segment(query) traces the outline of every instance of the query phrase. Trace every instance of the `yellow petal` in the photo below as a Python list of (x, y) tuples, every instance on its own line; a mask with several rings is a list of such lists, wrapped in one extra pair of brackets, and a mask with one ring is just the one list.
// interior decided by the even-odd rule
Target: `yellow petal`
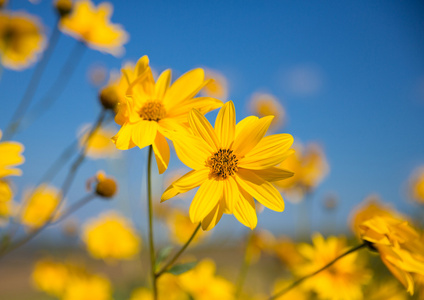
[(140, 149), (150, 145), (152, 145), (155, 140), (157, 133), (158, 129), (158, 125), (156, 121), (151, 121), (141, 120), (133, 126), (132, 137), (133, 142), (137, 145)]
[(112, 137), (112, 140), (115, 144), (118, 149), (123, 150), (127, 150), (132, 148), (136, 146), (132, 140), (131, 139), (132, 131), (134, 126), (127, 123), (125, 123), (114, 137)]
[(238, 165), (243, 168), (252, 169), (263, 169), (271, 167), (276, 165), (284, 161), (287, 157), (287, 152), (293, 143), (293, 137), (288, 134), (278, 134), (265, 137), (250, 151), (244, 157), (239, 160)]
[(167, 116), (177, 120), (180, 122), (188, 122), (188, 115), (190, 111), (194, 108), (198, 110), (203, 115), (209, 112), (222, 106), (223, 105), (222, 101), (214, 98), (208, 97), (199, 97), (195, 98), (191, 98), (182, 102), (175, 106), (170, 109), (166, 108), (168, 112)]
[(234, 214), (238, 221), (242, 223), (244, 225), (252, 229), (252, 230), (256, 227), (257, 223), (257, 216), (255, 207), (255, 203), (253, 197), (244, 191), (240, 190), (240, 197), (235, 207)]
[(153, 143), (153, 149), (158, 167), (159, 173), (160, 174), (164, 173), (166, 170), (168, 166), (170, 157), (170, 151), (169, 146), (165, 138), (162, 134), (158, 132), (155, 139)]
[(136, 74), (139, 75), (143, 73), (149, 66), (149, 59), (147, 55), (143, 55), (137, 62), (135, 68)]
[(273, 182), (273, 181), (277, 181), (292, 177), (294, 174), (293, 172), (283, 169), (275, 167), (265, 168), (267, 169), (258, 170), (254, 170), (255, 174), (259, 176), (266, 181)]
[(234, 210), (234, 208), (239, 198), (239, 190), (237, 184), (232, 176), (230, 176), (225, 180), (223, 181), (224, 185), (224, 198), (226, 207), (228, 210), (228, 212), (232, 214)]
[(157, 80), (155, 87), (155, 94), (154, 98), (159, 100), (163, 98), (166, 92), (169, 87), (171, 79), (171, 70), (169, 69), (161, 73), (161, 74)]
[(220, 201), (205, 218), (201, 221), (202, 229), (205, 231), (211, 230), (220, 220), (224, 212), (224, 206), (222, 202)]
[(171, 185), (164, 193), (161, 198), (161, 202), (165, 201), (179, 194), (179, 193), (183, 193), (195, 188), (199, 186), (208, 179), (209, 171), (208, 167), (200, 170), (193, 170), (187, 173), (183, 176), (171, 184)]
[(206, 118), (197, 110), (193, 109), (189, 115), (189, 123), (191, 128), (196, 136), (198, 136), (207, 142), (209, 146), (213, 149), (213, 152), (217, 152), (220, 146), (218, 139), (215, 133), (214, 129)]
[(193, 200), (190, 206), (189, 213), (192, 223), (198, 223), (202, 221), (212, 210), (223, 196), (223, 182), (213, 179), (208, 179), (202, 183)]
[(258, 201), (265, 206), (275, 211), (282, 212), (284, 209), (284, 201), (281, 195), (278, 191), (270, 182), (266, 181), (257, 175), (252, 171), (244, 169), (239, 169), (235, 177), (236, 181), (239, 185), (244, 190), (251, 195)]
[(255, 122), (251, 122), (244, 127), (240, 132), (236, 138), (233, 144), (233, 149), (236, 154), (241, 157), (248, 153), (252, 149), (257, 145), (264, 136), (270, 125), (273, 118), (273, 116), (268, 116), (258, 120)]
[(236, 121), (235, 116), (235, 108), (233, 102), (229, 101), (222, 107), (217, 116), (215, 123), (215, 131), (218, 138), (221, 143), (221, 147), (225, 149), (229, 149), (234, 140), (235, 134)]
[(245, 118), (238, 123), (236, 125), (235, 135), (235, 139), (237, 139), (241, 131), (247, 126), (249, 126), (249, 124), (254, 123), (258, 120), (259, 120), (259, 118), (255, 116), (250, 116)]
[(198, 137), (193, 135), (184, 134), (176, 132), (166, 136), (171, 139), (174, 145), (175, 150), (179, 159), (188, 167), (195, 170), (199, 170), (205, 168), (206, 164), (206, 160), (211, 156), (213, 151), (210, 147), (205, 141)]

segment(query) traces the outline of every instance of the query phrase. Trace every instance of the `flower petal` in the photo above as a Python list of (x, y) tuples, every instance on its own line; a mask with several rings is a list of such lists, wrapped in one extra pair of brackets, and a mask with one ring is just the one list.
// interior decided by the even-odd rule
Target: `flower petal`
[(292, 177), (294, 174), (293, 172), (283, 169), (276, 167), (272, 167), (268, 168), (259, 170), (255, 170), (254, 173), (259, 176), (266, 181), (273, 182), (273, 181), (277, 181)]
[(202, 229), (205, 231), (211, 230), (220, 220), (224, 212), (224, 206), (226, 205), (221, 202), (223, 201), (219, 201), (218, 203), (206, 217), (201, 221)]
[(171, 79), (171, 70), (169, 69), (161, 73), (161, 74), (157, 80), (155, 87), (155, 93), (154, 98), (157, 100), (163, 99), (164, 96), (169, 87)]
[(165, 201), (181, 193), (186, 192), (199, 186), (208, 179), (209, 171), (208, 167), (200, 170), (193, 170), (187, 173), (177, 180), (170, 185), (161, 197), (161, 202)]
[(134, 126), (130, 124), (126, 123), (125, 123), (114, 137), (112, 137), (112, 140), (115, 144), (118, 149), (123, 150), (127, 150), (132, 148), (136, 146), (132, 140), (131, 138), (133, 129)]
[(220, 145), (217, 137), (215, 133), (214, 129), (209, 122), (200, 112), (193, 108), (189, 115), (189, 124), (195, 135), (205, 140), (208, 145), (213, 149), (213, 152), (217, 152)]
[(167, 109), (167, 116), (174, 119), (178, 120), (180, 122), (188, 122), (188, 115), (190, 111), (194, 108), (198, 110), (203, 115), (210, 111), (211, 111), (220, 107), (223, 105), (222, 101), (214, 98), (208, 97), (198, 97), (196, 98), (191, 98), (180, 103), (175, 107), (169, 108), (165, 106), (165, 109)]
[(236, 125), (235, 135), (235, 139), (237, 139), (241, 131), (247, 126), (252, 123), (253, 123), (260, 119), (259, 118), (255, 116), (250, 116), (243, 119), (238, 123)]
[(152, 145), (155, 140), (158, 130), (158, 123), (154, 121), (151, 121), (141, 120), (133, 126), (132, 137), (133, 142), (137, 145), (140, 149), (150, 145)]
[(270, 125), (273, 118), (273, 116), (268, 116), (260, 119), (255, 122), (251, 122), (244, 127), (239, 133), (234, 142), (232, 147), (235, 153), (241, 158), (257, 145), (264, 136)]
[(236, 121), (235, 116), (236, 114), (234, 105), (232, 101), (229, 101), (222, 107), (217, 116), (215, 123), (215, 131), (221, 144), (221, 147), (225, 149), (229, 149), (234, 140), (235, 134)]
[(235, 177), (236, 181), (239, 185), (244, 190), (251, 195), (258, 201), (265, 206), (275, 211), (282, 212), (284, 209), (284, 201), (281, 195), (278, 191), (270, 182), (266, 181), (257, 175), (252, 171), (244, 169), (239, 169)]
[(229, 176), (226, 180), (222, 181), (224, 182), (224, 198), (226, 207), (228, 210), (228, 212), (232, 214), (234, 210), (234, 208), (239, 198), (239, 191), (238, 186), (235, 180), (232, 176)]
[(255, 207), (255, 203), (253, 197), (243, 190), (240, 190), (239, 199), (235, 207), (234, 211), (234, 215), (237, 219), (240, 222), (244, 225), (252, 229), (252, 230), (256, 227), (257, 223), (257, 216)]
[(213, 179), (208, 179), (203, 182), (196, 194), (190, 206), (189, 213), (192, 223), (197, 223), (202, 221), (212, 210), (218, 203), (223, 196), (223, 185), (222, 181), (217, 180)]
[(154, 141), (152, 145), (153, 145), (153, 149), (155, 156), (159, 172), (159, 174), (161, 174), (165, 172), (168, 166), (170, 158), (170, 151), (169, 146), (164, 136), (159, 132), (158, 132)]

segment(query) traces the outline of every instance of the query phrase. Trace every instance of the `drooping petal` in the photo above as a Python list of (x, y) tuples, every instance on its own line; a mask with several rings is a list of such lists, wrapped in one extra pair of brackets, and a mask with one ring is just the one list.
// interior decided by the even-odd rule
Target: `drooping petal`
[(154, 99), (159, 100), (163, 98), (165, 94), (169, 87), (171, 79), (171, 70), (169, 69), (161, 73), (161, 74), (157, 80), (155, 87), (155, 92)]
[(133, 129), (134, 126), (130, 124), (126, 123), (125, 123), (114, 137), (112, 137), (112, 140), (115, 144), (118, 149), (123, 150), (127, 150), (132, 148), (136, 146), (132, 140), (131, 137)]
[(218, 138), (221, 143), (221, 147), (226, 148), (224, 149), (229, 149), (234, 140), (235, 134), (236, 121), (235, 116), (235, 108), (233, 102), (229, 101), (222, 107), (217, 116), (215, 123), (215, 131)]
[(224, 212), (224, 205), (221, 199), (218, 203), (206, 217), (201, 221), (202, 229), (205, 231), (211, 230), (220, 220)]
[(223, 185), (222, 181), (217, 180), (213, 179), (208, 179), (202, 183), (193, 200), (190, 206), (189, 213), (192, 223), (197, 223), (202, 221), (212, 210), (216, 206), (218, 202), (223, 196)]
[(251, 122), (244, 127), (240, 132), (234, 142), (232, 147), (235, 153), (240, 157), (244, 156), (246, 154), (257, 145), (264, 136), (270, 125), (273, 118), (273, 116), (268, 116), (260, 119), (255, 122)]
[(259, 176), (266, 181), (273, 182), (273, 181), (277, 181), (292, 177), (294, 173), (288, 170), (283, 169), (276, 167), (265, 168), (267, 169), (258, 170), (254, 170), (255, 174)]
[(153, 145), (153, 149), (155, 156), (159, 172), (159, 174), (161, 174), (165, 172), (168, 166), (170, 158), (170, 151), (169, 146), (164, 136), (159, 132), (158, 132), (154, 141), (152, 145)]
[(237, 219), (240, 222), (253, 230), (256, 227), (257, 223), (257, 216), (255, 207), (255, 203), (253, 197), (243, 190), (240, 190), (240, 192), (239, 196), (240, 196), (239, 200), (238, 200), (234, 210), (234, 215)]
[(234, 209), (235, 206), (239, 198), (239, 191), (238, 186), (235, 180), (232, 176), (230, 176), (225, 180), (223, 180), (224, 186), (224, 197), (226, 208), (227, 208), (229, 213), (233, 213)]
[(137, 145), (140, 149), (150, 145), (152, 145), (155, 140), (158, 130), (158, 123), (154, 121), (150, 121), (142, 120), (133, 126), (132, 137), (133, 142)]
[(216, 152), (220, 146), (218, 139), (215, 133), (214, 129), (209, 122), (200, 112), (193, 108), (189, 115), (189, 124), (195, 135), (200, 137), (207, 142), (209, 146), (213, 149), (213, 152)]
[(284, 209), (284, 201), (281, 195), (278, 191), (270, 182), (266, 181), (257, 175), (252, 171), (244, 169), (239, 169), (235, 177), (236, 181), (239, 185), (244, 190), (255, 198), (255, 199), (268, 208), (281, 213)]
[(171, 184), (163, 194), (161, 198), (161, 202), (165, 201), (181, 193), (186, 192), (199, 186), (208, 179), (209, 171), (208, 167), (200, 170), (193, 170), (187, 173), (183, 176)]

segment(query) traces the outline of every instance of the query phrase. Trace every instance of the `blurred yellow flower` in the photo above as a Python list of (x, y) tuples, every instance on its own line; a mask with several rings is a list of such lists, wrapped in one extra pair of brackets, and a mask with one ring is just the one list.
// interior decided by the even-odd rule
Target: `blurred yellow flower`
[(72, 276), (67, 283), (65, 291), (63, 295), (62, 300), (107, 300), (111, 299), (112, 291), (111, 285), (109, 281), (105, 277), (98, 275), (88, 275), (86, 276)]
[(26, 226), (31, 228), (35, 228), (39, 227), (43, 225), (50, 219), (52, 215), (55, 211), (61, 199), (61, 192), (57, 189), (51, 186), (45, 185), (47, 184), (43, 184), (39, 186), (34, 190), (26, 192), (24, 198), (23, 202), (23, 206), (20, 218), (22, 224)]
[(424, 275), (424, 243), (420, 239), (418, 232), (404, 220), (396, 216), (390, 216), (374, 215), (364, 221), (359, 225), (361, 238), (368, 243), (371, 249), (378, 251), (383, 262), (394, 276), (402, 283), (411, 295), (414, 293), (414, 287), (413, 274), (417, 274)]
[(419, 203), (424, 204), (424, 167), (420, 167), (415, 171), (411, 177), (410, 182), (410, 193), (411, 197)]
[(34, 285), (35, 283), (36, 288), (49, 294), (60, 297), (63, 293), (70, 275), (67, 266), (61, 263), (56, 262), (50, 259), (42, 259), (37, 261), (34, 267), (32, 274), (32, 278)]
[(271, 124), (270, 129), (276, 129), (282, 126), (286, 123), (286, 113), (284, 108), (277, 98), (271, 94), (265, 93), (254, 93), (251, 98), (249, 102), (249, 110), (255, 115), (262, 117), (273, 115), (274, 119)]
[[(111, 137), (115, 134), (114, 130), (106, 128), (98, 128), (91, 136), (87, 144), (86, 152), (86, 156), (94, 159), (103, 158), (109, 158), (118, 156), (119, 154), (114, 144), (111, 140)], [(80, 148), (84, 146), (91, 130), (91, 125), (84, 125), (80, 132), (79, 144)]]
[(21, 70), (34, 64), (45, 47), (45, 36), (41, 24), (36, 17), (30, 15), (22, 12), (14, 13), (10, 13), (0, 12), (0, 57), (1, 63), (4, 67), (16, 70)]
[(8, 181), (2, 180), (0, 178), (0, 226), (4, 225), (6, 223), (13, 212), (13, 191)]
[[(306, 300), (310, 299), (310, 294), (307, 290), (303, 289), (303, 288), (302, 284), (281, 296), (276, 298), (276, 300)], [(279, 292), (285, 288), (290, 284), (291, 284), (291, 281), (286, 279), (279, 279), (274, 283), (273, 294), (272, 292), (273, 295)]]
[[(160, 277), (159, 277), (157, 281), (158, 295), (158, 300), (188, 300), (193, 299), (185, 292), (184, 292), (180, 286), (178, 279), (178, 276), (175, 276), (169, 273), (165, 273)], [(130, 300), (154, 300), (153, 292), (146, 288), (142, 287), (134, 290), (131, 294)]]
[[(185, 244), (190, 237), (198, 225), (192, 223), (188, 215), (178, 209), (174, 209), (166, 218), (167, 223), (170, 234), (171, 239), (176, 243), (181, 245)], [(206, 233), (201, 234), (197, 234), (192, 241), (191, 244), (195, 244), (205, 237)]]
[(163, 71), (155, 83), (149, 64), (148, 56), (143, 56), (137, 63), (134, 71), (123, 70), (125, 78), (127, 78), (129, 86), (127, 93), (126, 103), (118, 105), (118, 113), (114, 119), (122, 127), (113, 139), (118, 149), (125, 150), (137, 146), (141, 149), (152, 144), (160, 174), (163, 173), (167, 168), (169, 162), (170, 152), (166, 138), (174, 131), (188, 131), (187, 120), (189, 111), (193, 108), (199, 109), (203, 114), (222, 106), (222, 101), (208, 97), (192, 98), (209, 82), (204, 80), (204, 71), (200, 69), (194, 69), (183, 75), (170, 86), (171, 74), (170, 70)]
[(90, 254), (94, 257), (106, 260), (125, 259), (131, 259), (140, 252), (141, 241), (137, 234), (137, 233), (130, 221), (118, 213), (112, 211), (103, 214), (97, 218), (91, 220), (84, 225), (82, 238), (85, 243)]
[(198, 110), (194, 109), (189, 113), (189, 122), (194, 134), (174, 133), (171, 138), (179, 158), (184, 164), (193, 169), (168, 187), (161, 197), (161, 202), (200, 186), (191, 204), (189, 212), (190, 218), (193, 223), (202, 223), (203, 230), (212, 229), (219, 221), (224, 212), (232, 214), (243, 224), (252, 229), (256, 227), (257, 221), (254, 198), (268, 208), (280, 212), (284, 210), (284, 202), (281, 195), (271, 182), (293, 176), (292, 172), (274, 167), (285, 159), (290, 151), (289, 149), (293, 142), (293, 137), (288, 134), (278, 134), (264, 137), (273, 117), (269, 116), (260, 119), (252, 116), (244, 119), (236, 125), (236, 117), (233, 101), (228, 101), (218, 113), (214, 129), (206, 118)]
[(128, 41), (128, 33), (119, 25), (110, 23), (110, 18), (113, 11), (113, 8), (111, 4), (107, 2), (100, 3), (97, 7), (89, 0), (79, 0), (74, 5), (72, 12), (60, 19), (60, 29), (65, 33), (83, 42), (88, 46), (96, 50), (112, 54), (116, 56), (121, 55), (124, 51), (123, 45)]
[(297, 202), (301, 201), (306, 193), (310, 193), (325, 178), (329, 171), (329, 167), (326, 158), (322, 149), (318, 144), (311, 143), (307, 145), (305, 150), (298, 144), (294, 146), (294, 153), (281, 163), (280, 167), (294, 172), (294, 176), (286, 180), (275, 182), (278, 187), (289, 195), (288, 199), (293, 202)]
[(212, 97), (224, 100), (226, 100), (228, 95), (228, 85), (227, 80), (223, 74), (217, 71), (209, 69), (205, 69), (205, 80), (209, 81), (207, 85), (202, 89), (202, 94), (206, 96)]
[[(4, 142), (0, 142), (0, 179), (7, 176), (18, 175), (18, 176), (22, 174), (22, 170), (12, 167), (22, 164), (24, 161), (24, 157), (21, 155), (24, 150), (24, 146), (20, 143), (12, 141), (6, 141)], [(2, 136), (2, 132), (0, 130), (0, 141)]]
[(287, 236), (281, 236), (276, 239), (271, 248), (271, 250), (284, 265), (291, 269), (297, 265), (302, 263), (304, 260), (303, 258), (297, 249), (297, 245)]
[[(371, 280), (371, 275), (370, 271), (364, 268), (362, 263), (358, 258), (358, 253), (354, 252), (339, 260), (329, 267), (307, 280), (303, 283), (304, 287), (317, 293), (320, 298), (337, 300), (346, 299), (363, 299), (362, 290), (362, 286)], [(298, 248), (300, 253), (305, 259), (304, 263), (295, 266), (294, 272), (300, 277), (308, 275), (318, 270), (348, 250), (345, 238), (330, 236), (325, 240), (322, 235), (317, 233), (313, 235), (312, 239), (313, 245), (305, 244), (300, 244)]]
[(392, 281), (386, 281), (382, 283), (376, 284), (377, 283), (372, 283), (365, 293), (364, 299), (371, 300), (408, 300), (407, 293), (402, 289), (400, 289), (401, 286), (397, 282), (390, 280)]
[(235, 299), (234, 296), (235, 288), (231, 282), (222, 277), (215, 275), (215, 264), (212, 260), (206, 259), (201, 261), (191, 270), (178, 276), (178, 280), (179, 284), (183, 290), (190, 294), (193, 299), (200, 300), (228, 300)]
[(275, 238), (272, 233), (268, 231), (263, 229), (259, 229), (252, 232), (252, 234), (249, 239), (246, 251), (246, 256), (252, 263), (256, 263), (260, 258), (260, 257), (263, 252), (272, 253), (273, 251), (273, 247), (275, 243)]

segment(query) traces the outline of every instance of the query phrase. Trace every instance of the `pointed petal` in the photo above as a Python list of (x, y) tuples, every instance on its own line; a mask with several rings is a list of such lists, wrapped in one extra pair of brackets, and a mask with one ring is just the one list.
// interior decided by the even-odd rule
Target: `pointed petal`
[(197, 223), (202, 221), (212, 210), (216, 206), (223, 195), (223, 182), (213, 179), (206, 179), (200, 187), (195, 196), (190, 206), (189, 213), (192, 223)]
[(154, 141), (152, 145), (153, 145), (153, 149), (155, 156), (159, 172), (159, 174), (161, 174), (165, 172), (168, 166), (170, 158), (170, 151), (169, 146), (165, 138), (162, 134), (158, 132)]
[(255, 203), (253, 197), (243, 190), (241, 190), (240, 193), (240, 197), (238, 201), (237, 200), (237, 205), (235, 206), (234, 215), (237, 219), (240, 222), (244, 225), (252, 229), (252, 230), (256, 227), (257, 223), (257, 216), (255, 207)]
[(254, 170), (255, 174), (259, 176), (266, 181), (273, 182), (273, 181), (277, 181), (292, 177), (294, 174), (293, 172), (283, 169), (276, 167), (265, 168), (267, 169), (258, 170)]
[(133, 141), (140, 149), (150, 145), (152, 145), (155, 140), (157, 133), (158, 129), (158, 125), (156, 121), (151, 121), (141, 120), (141, 121), (133, 125), (132, 138)]
[(127, 150), (132, 148), (136, 146), (132, 140), (131, 138), (132, 136), (133, 125), (126, 123), (125, 123), (114, 137), (112, 137), (112, 140), (115, 144), (118, 149), (123, 150)]
[(215, 131), (218, 138), (221, 143), (221, 148), (229, 149), (234, 140), (235, 135), (236, 119), (235, 107), (232, 101), (229, 101), (222, 107), (217, 116), (215, 124)]
[(260, 119), (255, 122), (252, 122), (246, 125), (240, 132), (234, 142), (233, 145), (234, 152), (241, 157), (248, 153), (252, 149), (257, 145), (264, 136), (270, 125), (273, 118), (273, 116), (268, 116)]
[(171, 184), (163, 194), (161, 198), (161, 202), (165, 201), (181, 193), (186, 192), (199, 186), (208, 179), (209, 169), (205, 168), (200, 170), (193, 170), (187, 173), (183, 176)]
[(239, 191), (238, 186), (235, 180), (232, 176), (229, 176), (226, 180), (222, 181), (224, 182), (224, 198), (226, 207), (228, 210), (228, 212), (232, 214), (234, 210), (234, 208), (239, 198)]
[(216, 135), (214, 129), (209, 122), (200, 112), (193, 108), (189, 115), (189, 123), (191, 128), (196, 136), (198, 136), (207, 142), (208, 144), (213, 150), (215, 153), (220, 148), (220, 144)]
[(224, 212), (224, 206), (226, 206), (220, 200), (218, 203), (206, 217), (201, 221), (202, 229), (205, 231), (211, 230), (220, 220)]
[(154, 98), (157, 100), (163, 99), (164, 96), (169, 87), (171, 79), (171, 70), (169, 69), (161, 73), (161, 74), (157, 80), (155, 87), (155, 93)]
[(235, 139), (237, 139), (241, 131), (245, 129), (244, 128), (250, 124), (255, 122), (259, 120), (259, 118), (255, 116), (250, 116), (245, 118), (238, 123), (236, 125), (235, 135)]
[(282, 212), (284, 209), (284, 201), (281, 195), (275, 187), (269, 182), (264, 180), (252, 171), (244, 169), (239, 169), (235, 177), (236, 181), (239, 185), (244, 190), (251, 195), (258, 201), (265, 206), (275, 211)]

